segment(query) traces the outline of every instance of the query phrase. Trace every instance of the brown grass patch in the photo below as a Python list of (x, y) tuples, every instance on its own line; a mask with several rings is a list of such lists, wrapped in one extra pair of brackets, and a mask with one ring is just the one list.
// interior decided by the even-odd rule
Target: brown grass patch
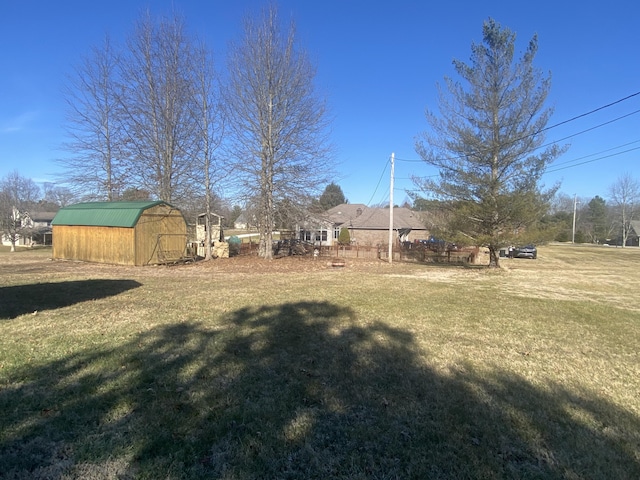
[(640, 380), (638, 292), (640, 281), (635, 272), (640, 250), (561, 246), (542, 246), (537, 260), (504, 260), (502, 270), (348, 260), (345, 268), (332, 268), (326, 259), (285, 258), (267, 262), (246, 258), (173, 266), (132, 268), (48, 260), (46, 251), (0, 254), (0, 461), (3, 478), (629, 478), (640, 477)]

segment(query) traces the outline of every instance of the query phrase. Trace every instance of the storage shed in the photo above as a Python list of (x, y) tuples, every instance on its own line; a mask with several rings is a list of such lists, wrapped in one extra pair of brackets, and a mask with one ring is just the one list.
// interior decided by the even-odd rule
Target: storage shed
[(138, 266), (171, 262), (185, 258), (187, 245), (187, 226), (183, 215), (178, 209), (162, 201), (129, 201), (127, 202), (91, 202), (75, 204), (60, 209), (52, 221), (53, 241), (53, 258)]

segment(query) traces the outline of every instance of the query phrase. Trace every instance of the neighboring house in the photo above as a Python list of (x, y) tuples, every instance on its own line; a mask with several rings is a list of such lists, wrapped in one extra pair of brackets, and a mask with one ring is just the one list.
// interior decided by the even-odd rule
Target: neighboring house
[[(341, 204), (320, 215), (316, 215), (298, 226), (298, 235), (301, 240), (329, 246), (336, 244), (341, 228), (348, 228), (352, 244), (364, 246), (387, 245), (389, 240), (390, 208), (370, 208), (362, 204)], [(395, 240), (402, 242), (428, 238), (429, 234), (424, 222), (419, 213), (406, 208), (395, 207), (393, 211), (393, 228)]]
[(31, 213), (25, 213), (22, 224), (24, 236), (28, 243), (29, 244), (52, 245), (52, 225), (51, 223), (57, 212), (33, 212)]
[[(35, 244), (48, 245), (52, 245), (52, 230), (51, 223), (57, 212), (24, 212), (18, 212), (20, 225), (17, 238), (16, 245), (30, 246)], [(11, 245), (11, 241), (4, 233), (2, 236), (2, 244), (7, 246)]]
[(310, 243), (321, 246), (331, 246), (337, 243), (340, 230), (340, 227), (336, 226), (331, 219), (323, 214), (316, 214), (297, 224), (296, 227), (296, 237), (303, 242)]
[(258, 223), (255, 214), (248, 214), (243, 211), (237, 218), (234, 222), (234, 229), (241, 230), (250, 230), (256, 228)]
[(626, 245), (629, 246), (640, 246), (640, 221), (636, 220), (630, 222), (631, 226), (631, 229), (628, 235)]
[(52, 221), (53, 235), (53, 258), (126, 265), (143, 265), (173, 262), (185, 258), (187, 245), (187, 225), (183, 215), (178, 209), (162, 201), (132, 201), (128, 202), (91, 202), (72, 205), (61, 209)]
[(243, 211), (237, 218), (234, 222), (234, 229), (244, 230), (248, 229), (249, 225), (247, 218), (247, 216)]

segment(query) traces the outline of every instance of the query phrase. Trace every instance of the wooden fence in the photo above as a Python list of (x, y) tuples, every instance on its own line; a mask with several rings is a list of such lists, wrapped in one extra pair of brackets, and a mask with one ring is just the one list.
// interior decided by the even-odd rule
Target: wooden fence
[[(282, 248), (274, 247), (274, 256), (301, 255), (337, 258), (352, 258), (388, 261), (388, 245), (370, 246), (347, 245), (319, 246), (309, 243), (297, 242), (290, 248)], [(443, 263), (460, 264), (475, 263), (479, 252), (478, 247), (472, 247), (434, 250), (420, 246), (397, 245), (393, 251), (393, 261), (400, 261), (422, 263)], [(253, 242), (238, 244), (236, 255), (257, 255), (259, 243)]]
[[(475, 247), (436, 249), (431, 249), (418, 246), (417, 249), (415, 243), (411, 248), (402, 247), (394, 252), (394, 260), (422, 263), (438, 263), (471, 264), (475, 263), (479, 254), (479, 248)], [(385, 260), (388, 256), (385, 251), (384, 256)]]

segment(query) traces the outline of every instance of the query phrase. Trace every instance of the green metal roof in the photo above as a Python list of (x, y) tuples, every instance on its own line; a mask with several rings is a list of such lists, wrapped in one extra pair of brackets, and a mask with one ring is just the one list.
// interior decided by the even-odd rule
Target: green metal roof
[(154, 206), (165, 203), (161, 201), (124, 201), (120, 202), (88, 202), (71, 205), (63, 208), (58, 211), (51, 223), (53, 225), (71, 225), (94, 226), (127, 227), (131, 228), (135, 226), (143, 211)]

